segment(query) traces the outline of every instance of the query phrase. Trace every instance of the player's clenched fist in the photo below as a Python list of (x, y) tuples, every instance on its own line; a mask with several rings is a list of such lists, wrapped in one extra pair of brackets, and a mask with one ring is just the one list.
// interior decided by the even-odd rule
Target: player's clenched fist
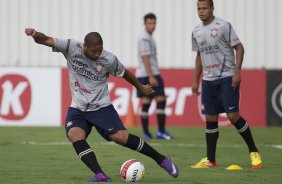
[(32, 28), (26, 28), (25, 31), (26, 35), (29, 36), (34, 36), (36, 34), (36, 30)]

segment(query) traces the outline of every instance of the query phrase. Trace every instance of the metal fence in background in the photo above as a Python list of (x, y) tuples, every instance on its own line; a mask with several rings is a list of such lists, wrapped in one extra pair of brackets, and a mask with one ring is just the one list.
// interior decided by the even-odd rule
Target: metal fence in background
[[(1, 24), (0, 35), (1, 44), (0, 45), (0, 66), (65, 66), (65, 62), (62, 55), (52, 53), (50, 49), (34, 44), (31, 39), (25, 36), (24, 31), (25, 27), (33, 27), (53, 37), (72, 38), (81, 40), (89, 31), (97, 31), (101, 33), (104, 39), (104, 48), (116, 54), (126, 67), (136, 67), (137, 54), (136, 50), (137, 38), (143, 27), (143, 15), (148, 12), (153, 12), (157, 15), (158, 19), (157, 29), (154, 35), (158, 48), (159, 63), (162, 68), (193, 68), (195, 55), (191, 50), (191, 31), (199, 21), (196, 10), (196, 4), (197, 0), (0, 0), (0, 20)], [(279, 54), (282, 49), (281, 43), (282, 41), (282, 22), (279, 20), (282, 16), (282, 0), (215, 0), (215, 15), (231, 22), (244, 45), (246, 50), (244, 68), (253, 69), (282, 69), (282, 62)]]

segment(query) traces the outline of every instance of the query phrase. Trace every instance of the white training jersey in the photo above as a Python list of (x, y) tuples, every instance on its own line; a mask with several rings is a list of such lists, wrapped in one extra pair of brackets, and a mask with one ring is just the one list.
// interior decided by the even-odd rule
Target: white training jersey
[(192, 50), (195, 51), (200, 52), (201, 59), (203, 68), (203, 79), (211, 81), (214, 80), (234, 75), (235, 62), (235, 58), (233, 46), (234, 46), (240, 43), (240, 41), (231, 24), (221, 19), (215, 17), (213, 21), (208, 25), (204, 25), (201, 23), (195, 27), (192, 33)]
[(152, 35), (145, 31), (143, 31), (139, 37), (138, 42), (138, 65), (136, 71), (136, 76), (139, 77), (148, 77), (148, 75), (143, 61), (142, 56), (149, 56), (149, 60), (151, 68), (152, 71), (154, 75), (159, 75), (159, 70), (158, 66), (157, 53), (156, 43), (152, 36)]
[(103, 50), (101, 56), (95, 61), (92, 60), (86, 57), (83, 50), (83, 43), (81, 42), (70, 39), (61, 39), (55, 38), (53, 52), (60, 52), (66, 57), (69, 76), (69, 80), (72, 97), (71, 107), (79, 109), (83, 111), (95, 111), (103, 107), (105, 107), (111, 104), (107, 83), (109, 74), (119, 77), (123, 77), (125, 70), (124, 66), (120, 63), (116, 56), (109, 52)]

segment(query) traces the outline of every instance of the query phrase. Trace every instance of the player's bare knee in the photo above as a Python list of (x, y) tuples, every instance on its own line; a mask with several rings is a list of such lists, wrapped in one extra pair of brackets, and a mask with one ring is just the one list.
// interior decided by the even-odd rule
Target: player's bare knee
[(239, 120), (240, 116), (239, 112), (235, 112), (233, 113), (227, 113), (227, 116), (230, 122), (233, 123), (237, 122)]
[(157, 102), (162, 102), (166, 101), (166, 96), (156, 96), (155, 99)]
[(152, 100), (152, 98), (144, 97), (142, 99), (142, 103), (145, 104), (151, 104)]
[(218, 120), (218, 115), (205, 115), (206, 122), (217, 122)]
[(71, 128), (68, 132), (67, 135), (67, 136), (70, 142), (74, 143), (75, 142), (81, 140), (85, 140), (86, 138), (86, 134), (83, 129), (76, 127)]
[(111, 139), (113, 141), (118, 144), (122, 145), (126, 144), (128, 137), (128, 132), (125, 130), (121, 130), (109, 136)]

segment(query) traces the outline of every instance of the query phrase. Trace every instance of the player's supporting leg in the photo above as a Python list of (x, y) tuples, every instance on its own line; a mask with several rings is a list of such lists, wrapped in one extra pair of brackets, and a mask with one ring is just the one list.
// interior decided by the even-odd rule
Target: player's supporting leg
[(141, 114), (140, 118), (141, 116), (141, 121), (144, 134), (144, 139), (151, 139), (152, 137), (152, 136), (149, 131), (149, 118), (148, 111), (151, 104), (151, 101), (145, 101), (147, 102), (142, 102), (142, 107)]
[(236, 128), (246, 143), (248, 147), (250, 153), (251, 167), (254, 168), (261, 168), (262, 166), (262, 161), (260, 155), (256, 146), (254, 142), (252, 134), (249, 126), (245, 119), (241, 117), (239, 113), (229, 113), (228, 116), (231, 122)]
[(86, 141), (87, 140), (80, 140), (73, 142), (73, 146), (76, 152), (79, 157), (89, 169), (93, 171), (96, 174), (100, 172), (103, 172), (98, 162), (95, 154)]
[(165, 112), (166, 102), (166, 97), (164, 96), (156, 96), (155, 99), (157, 103), (156, 113), (158, 122), (158, 131), (156, 135), (156, 137), (162, 139), (171, 140), (172, 138), (172, 137), (165, 129), (166, 116)]
[(228, 115), (229, 119), (234, 126), (235, 126), (239, 133), (245, 141), (248, 147), (250, 153), (251, 152), (258, 152), (258, 150), (254, 142), (250, 128), (247, 122), (241, 117), (239, 113), (228, 113)]
[(166, 101), (164, 100), (165, 101), (161, 101), (157, 102), (157, 107), (156, 111), (158, 123), (158, 127), (160, 132), (165, 132), (165, 122), (166, 118), (165, 111)]
[(76, 152), (79, 157), (88, 168), (96, 174), (96, 176), (92, 179), (88, 181), (95, 182), (106, 181), (110, 181), (110, 178), (105, 175), (98, 162), (95, 154), (86, 141), (86, 136), (85, 131), (80, 128), (76, 127), (72, 127), (68, 132), (68, 137), (70, 141), (71, 141)]
[(130, 134), (125, 130), (121, 130), (111, 135), (110, 136), (110, 137), (113, 141), (126, 147), (139, 152), (153, 159), (173, 177), (177, 177), (179, 172), (177, 166), (167, 157), (161, 154), (153, 148), (142, 139), (132, 134)]
[(217, 140), (219, 136), (218, 121), (218, 115), (205, 115), (206, 121), (206, 126), (205, 133), (206, 137), (207, 153), (207, 157), (200, 160), (201, 161), (191, 166), (193, 168), (200, 168), (215, 167), (216, 165), (215, 158), (216, 150)]
[(205, 135), (206, 135), (207, 153), (207, 157), (210, 162), (213, 163), (213, 166), (217, 165), (215, 163), (216, 158), (215, 160), (216, 149), (217, 141), (219, 136), (219, 132), (218, 123), (217, 121), (207, 121), (206, 124)]

